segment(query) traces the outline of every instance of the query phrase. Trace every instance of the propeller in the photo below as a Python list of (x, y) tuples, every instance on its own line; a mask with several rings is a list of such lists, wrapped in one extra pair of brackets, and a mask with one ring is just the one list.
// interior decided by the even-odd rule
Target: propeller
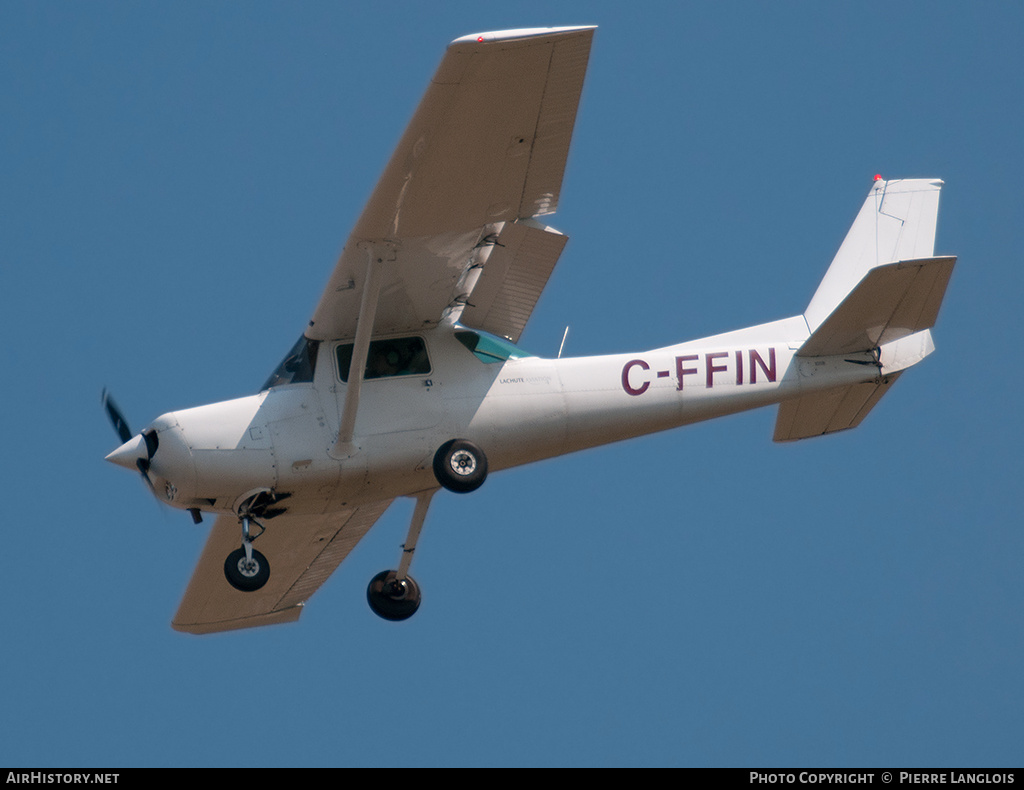
[(121, 446), (106, 456), (106, 460), (129, 469), (135, 467), (140, 473), (152, 491), (153, 484), (149, 476), (150, 463), (158, 447), (158, 439), (156, 433), (152, 431), (137, 435), (133, 434), (122, 412), (108, 391), (104, 389), (102, 393), (103, 406), (114, 428), (122, 442)]
[(102, 403), (115, 430), (123, 443), (128, 441), (133, 435), (120, 409), (110, 395), (105, 387), (102, 392)]
[[(158, 436), (156, 430), (148, 430), (141, 434), (133, 434), (122, 412), (105, 387), (102, 393), (102, 404), (114, 428), (122, 442), (121, 446), (106, 456), (106, 460), (129, 469), (137, 469), (154, 495), (160, 503), (167, 504), (157, 494), (149, 473), (151, 462), (159, 446)], [(195, 525), (203, 522), (199, 508), (187, 508)]]

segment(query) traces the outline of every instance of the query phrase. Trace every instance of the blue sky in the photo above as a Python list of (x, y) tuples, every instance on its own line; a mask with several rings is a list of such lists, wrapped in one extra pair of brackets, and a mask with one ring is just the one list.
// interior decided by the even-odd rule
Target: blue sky
[[(1021, 465), (1020, 261), (1024, 12), (1017, 3), (610, 3), (424, 4), (11, 2), (0, 5), (0, 322), (4, 345), (4, 551), (0, 559), (0, 764), (33, 766), (424, 765), (1020, 766), (1024, 723)], [(935, 333), (937, 353), (906, 375), (857, 431), (792, 445), (772, 444), (772, 408), (493, 475), (477, 494), (435, 498), (412, 570), (425, 592), (420, 613), (401, 625), (377, 620), (364, 603), (367, 580), (396, 561), (412, 505), (398, 502), (292, 625), (200, 638), (174, 633), (168, 625), (206, 535), (182, 513), (161, 509), (133, 476), (101, 460), (118, 443), (100, 408), (100, 389), (109, 385), (136, 428), (163, 412), (254, 392), (304, 327), (349, 230), (449, 40), (481, 30), (568, 24), (599, 24), (558, 214), (551, 221), (572, 239), (521, 343), (536, 353), (553, 356), (568, 324), (567, 355), (650, 348), (801, 313), (877, 174), (945, 179), (936, 251), (961, 256)]]

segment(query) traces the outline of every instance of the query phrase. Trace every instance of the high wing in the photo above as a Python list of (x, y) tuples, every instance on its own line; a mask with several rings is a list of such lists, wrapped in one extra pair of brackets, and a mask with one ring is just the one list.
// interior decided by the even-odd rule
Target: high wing
[[(352, 439), (362, 368), (355, 360), (366, 351), (371, 335), (420, 330), (455, 320), (517, 341), (567, 240), (565, 236), (535, 220), (556, 210), (594, 27), (515, 30), (467, 36), (452, 42), (346, 244), (305, 333), (311, 340), (357, 339), (352, 364), (358, 373), (349, 379), (336, 451)], [(279, 514), (269, 524), (254, 546), (274, 559), (269, 581), (257, 591), (236, 591), (224, 577), (224, 558), (239, 545), (238, 518), (221, 515), (215, 522), (172, 625), (177, 631), (207, 633), (297, 620), (304, 602), (319, 588), (388, 507), (391, 499), (352, 509), (321, 515)]]
[[(373, 287), (373, 334), (419, 330), (461, 318), (463, 323), (517, 340), (567, 238), (532, 219), (555, 212), (594, 31), (593, 27), (514, 30), (467, 36), (452, 42), (345, 246), (305, 334), (311, 339), (325, 340), (355, 337), (372, 258), (383, 266)], [(476, 304), (476, 293), (484, 294), (484, 304)]]
[(385, 511), (393, 500), (385, 500), (368, 505), (320, 515), (292, 515), (285, 513), (268, 520), (269, 527), (254, 545), (275, 559), (267, 585), (256, 591), (244, 592), (234, 589), (224, 577), (224, 558), (239, 545), (239, 523), (235, 516), (221, 516), (217, 518), (172, 624), (176, 630), (201, 634), (295, 621), (299, 618), (304, 603), (326, 580)]

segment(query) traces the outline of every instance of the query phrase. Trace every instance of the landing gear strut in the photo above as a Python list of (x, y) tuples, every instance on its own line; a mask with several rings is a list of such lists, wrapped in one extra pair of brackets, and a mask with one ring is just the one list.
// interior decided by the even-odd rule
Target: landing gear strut
[(403, 548), (403, 554), (398, 570), (383, 571), (372, 578), (367, 590), (367, 601), (372, 611), (384, 619), (392, 621), (401, 621), (410, 617), (418, 610), (421, 600), (421, 592), (418, 585), (408, 572), (419, 535), (423, 525), (431, 499), (437, 488), (418, 494), (409, 530)]

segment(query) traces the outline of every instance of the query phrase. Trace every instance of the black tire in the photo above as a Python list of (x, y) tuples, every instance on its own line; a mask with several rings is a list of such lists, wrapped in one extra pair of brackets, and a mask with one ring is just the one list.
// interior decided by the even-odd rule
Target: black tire
[(396, 571), (388, 570), (377, 574), (371, 581), (367, 589), (367, 601), (372, 611), (382, 618), (391, 621), (401, 621), (409, 618), (418, 610), (421, 600), (421, 591), (414, 579), (407, 575), (403, 582), (395, 581)]
[(239, 548), (229, 554), (225, 561), (224, 571), (227, 581), (235, 588), (244, 592), (251, 592), (262, 588), (268, 581), (270, 574), (270, 568), (267, 559), (259, 551), (252, 549), (252, 555), (253, 567), (245, 568), (246, 556), (244, 548)]
[(444, 488), (457, 493), (466, 493), (477, 490), (486, 480), (488, 466), (486, 456), (478, 446), (466, 440), (456, 439), (447, 442), (440, 447), (434, 456), (433, 469), (436, 479)]

